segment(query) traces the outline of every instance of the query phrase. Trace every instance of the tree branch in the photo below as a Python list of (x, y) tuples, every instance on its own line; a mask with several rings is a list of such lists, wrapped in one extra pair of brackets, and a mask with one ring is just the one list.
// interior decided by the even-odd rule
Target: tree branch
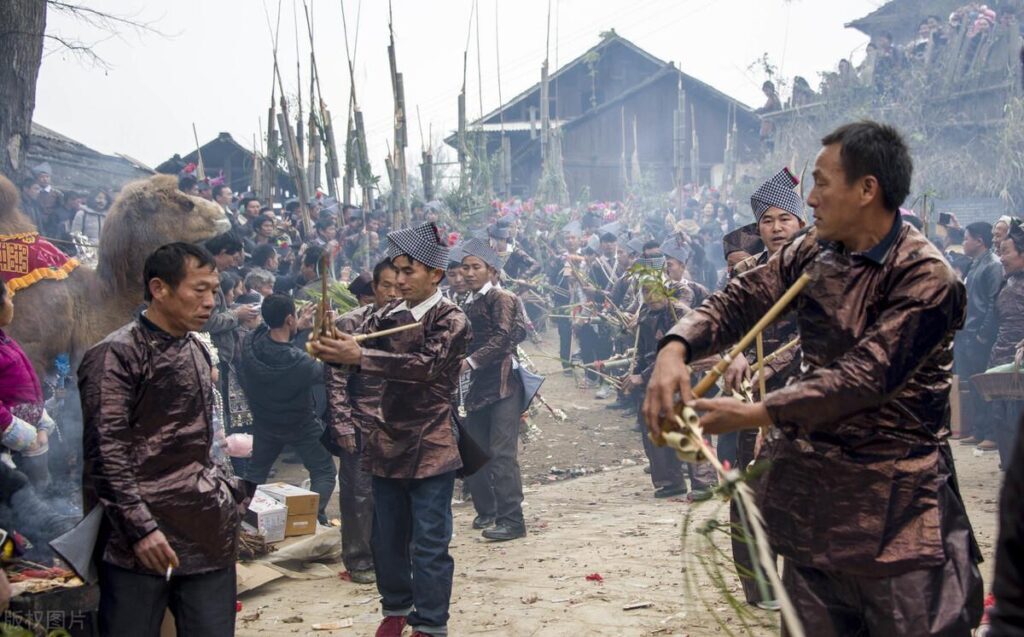
[(47, 5), (52, 9), (70, 14), (92, 26), (113, 34), (119, 34), (119, 27), (129, 27), (136, 31), (159, 35), (164, 37), (168, 36), (153, 26), (153, 22), (141, 22), (129, 16), (111, 14), (63, 0), (47, 0)]
[[(91, 63), (105, 70), (109, 70), (113, 67), (97, 54), (93, 49), (93, 45), (88, 45), (79, 41), (68, 40), (58, 35), (48, 34), (44, 34), (44, 39), (51, 40), (55, 42), (78, 57)], [(52, 51), (46, 55), (54, 53)]]
[[(59, 34), (46, 33), (43, 37), (54, 42), (84, 60), (105, 70), (109, 70), (113, 67), (93, 49), (97, 45), (113, 37), (121, 37), (121, 30), (128, 27), (140, 34), (153, 34), (163, 37), (169, 36), (155, 28), (152, 22), (142, 22), (131, 16), (107, 13), (66, 0), (45, 0), (49, 9), (67, 14), (87, 25), (106, 33), (107, 37), (88, 44), (80, 40), (68, 38)], [(53, 54), (52, 50), (45, 55)]]

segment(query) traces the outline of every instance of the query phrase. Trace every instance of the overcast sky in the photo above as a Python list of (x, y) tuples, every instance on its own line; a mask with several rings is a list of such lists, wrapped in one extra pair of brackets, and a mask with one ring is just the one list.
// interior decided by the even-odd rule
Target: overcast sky
[[(599, 42), (599, 33), (612, 28), (645, 50), (753, 107), (764, 102), (759, 89), (764, 74), (747, 68), (765, 52), (786, 78), (802, 74), (816, 87), (819, 71), (832, 70), (842, 57), (861, 58), (867, 37), (843, 25), (875, 9), (883, 0), (513, 0), (478, 0), (480, 52), (477, 56), (477, 27), (468, 28), (473, 0), (393, 0), (393, 11), (399, 70), (403, 72), (410, 126), (408, 163), (412, 171), (418, 165), (420, 146), (417, 106), (425, 137), (432, 130), (433, 146), (457, 126), (457, 97), (462, 81), (464, 52), (470, 32), (468, 99), (470, 120), (479, 115), (481, 85), (484, 112), (499, 106), (498, 59), (500, 55), (500, 94), (506, 101), (538, 81), (545, 50), (547, 11), (551, 5), (551, 64), (564, 64)], [(44, 57), (37, 90), (35, 121), (102, 151), (125, 153), (153, 166), (175, 154), (193, 150), (193, 122), (203, 144), (224, 130), (248, 148), (265, 120), (271, 90), (272, 46), (264, 8), (275, 22), (279, 0), (90, 0), (89, 6), (150, 23), (164, 35), (126, 31), (114, 38), (51, 10), (47, 31), (91, 43), (110, 68), (101, 68), (55, 47)], [(349, 86), (340, 3), (344, 1), (351, 45), (355, 45), (357, 13), (360, 9), (355, 67), (358, 99), (365, 115), (371, 155), (379, 173), (391, 134), (393, 105), (388, 66), (388, 2), (378, 0), (308, 0), (313, 15), (316, 50), (322, 89), (335, 122), (345, 122)], [(288, 94), (296, 91), (296, 10), (304, 96), (308, 92), (309, 46), (301, 0), (281, 0), (279, 59)], [(483, 84), (477, 81), (479, 60)]]

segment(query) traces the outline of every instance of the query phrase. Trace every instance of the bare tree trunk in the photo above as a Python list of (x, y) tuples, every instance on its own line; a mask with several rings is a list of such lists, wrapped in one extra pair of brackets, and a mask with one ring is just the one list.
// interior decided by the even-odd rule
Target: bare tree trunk
[(47, 5), (46, 0), (3, 0), (0, 4), (0, 97), (0, 173), (16, 180), (24, 170), (23, 163), (28, 144), (35, 101), (37, 79), (42, 57)]

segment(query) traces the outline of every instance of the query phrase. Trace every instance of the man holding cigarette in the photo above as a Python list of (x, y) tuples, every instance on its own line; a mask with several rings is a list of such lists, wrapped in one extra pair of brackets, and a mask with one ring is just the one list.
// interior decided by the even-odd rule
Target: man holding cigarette
[(145, 260), (144, 272), (146, 308), (135, 320), (117, 330), (87, 352), (78, 371), (84, 426), (84, 497), (86, 508), (98, 504), (104, 507), (104, 523), (99, 536), (100, 632), (106, 636), (158, 636), (166, 608), (174, 614), (179, 635), (234, 635), (235, 567), (240, 503), (244, 496), (236, 479), (223, 473), (211, 458), (213, 394), (210, 359), (203, 345), (190, 332), (201, 329), (213, 312), (219, 281), (212, 255), (201, 247), (177, 242), (158, 249)]

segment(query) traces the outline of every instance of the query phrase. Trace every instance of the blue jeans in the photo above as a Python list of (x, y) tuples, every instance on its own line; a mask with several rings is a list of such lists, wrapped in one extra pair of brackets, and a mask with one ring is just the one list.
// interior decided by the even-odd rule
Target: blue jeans
[(373, 476), (374, 517), (371, 542), (378, 590), (382, 597), (382, 609), (385, 616), (406, 616), (409, 625), (425, 634), (446, 636), (454, 568), (454, 561), (448, 550), (453, 528), (451, 505), (455, 476), (454, 471), (423, 479), (394, 479)]

